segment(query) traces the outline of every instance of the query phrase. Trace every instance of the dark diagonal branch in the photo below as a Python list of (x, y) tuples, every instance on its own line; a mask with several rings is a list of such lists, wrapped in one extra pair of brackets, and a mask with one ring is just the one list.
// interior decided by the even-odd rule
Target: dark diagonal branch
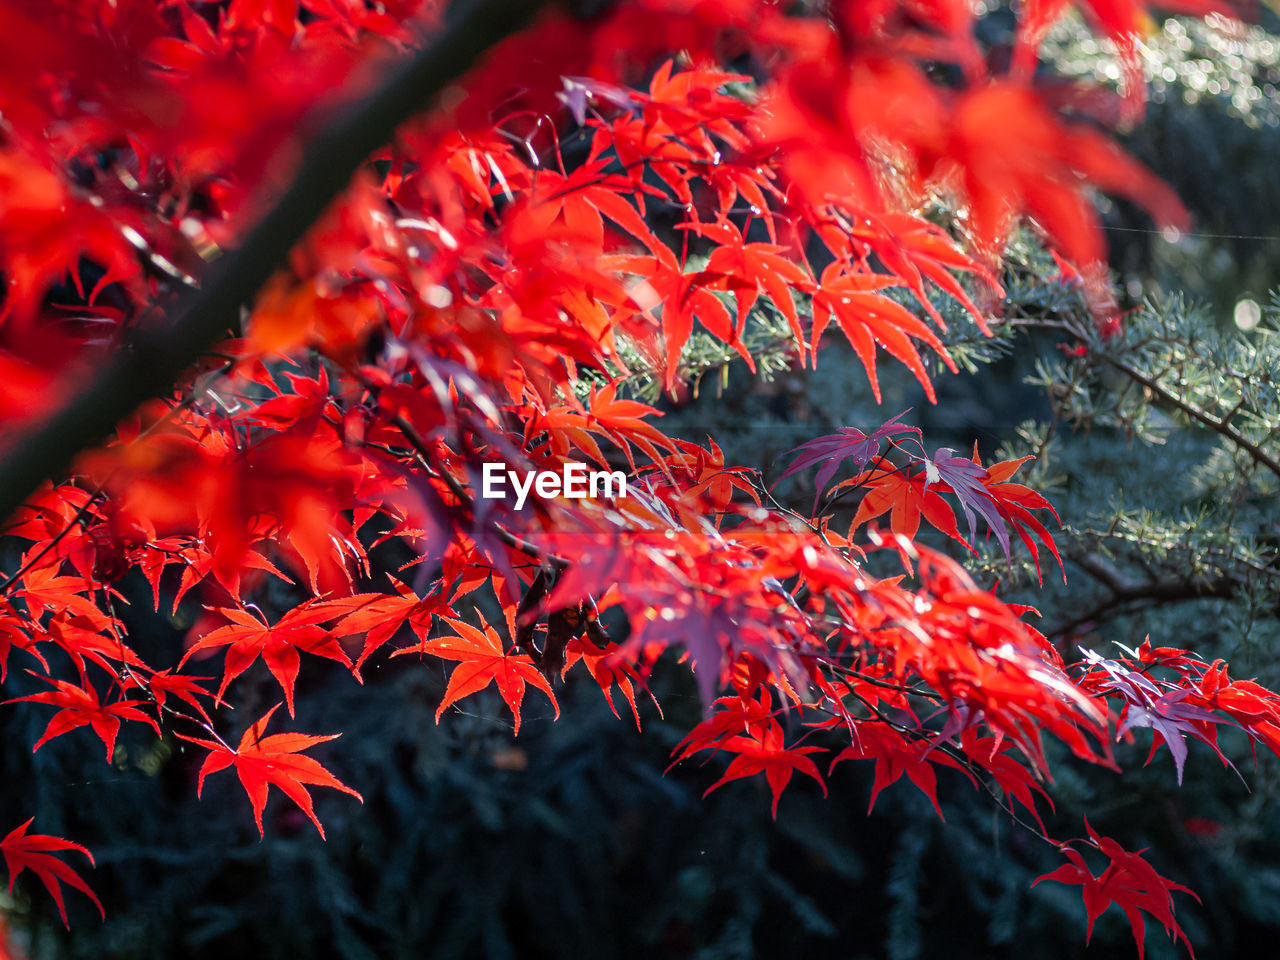
[(1244, 436), (1229, 423), (1231, 416), (1239, 410), (1239, 406), (1226, 417), (1219, 418), (1177, 396), (1151, 377), (1145, 375), (1127, 364), (1109, 357), (1103, 357), (1111, 366), (1146, 388), (1159, 399), (1175, 407), (1189, 417), (1221, 435), (1247, 453), (1255, 462), (1264, 466), (1280, 478), (1280, 461)]
[(1194, 600), (1213, 598), (1229, 598), (1236, 595), (1243, 587), (1237, 580), (1224, 575), (1209, 577), (1190, 575), (1165, 579), (1134, 580), (1126, 576), (1102, 556), (1093, 552), (1072, 552), (1070, 560), (1106, 589), (1107, 594), (1090, 608), (1053, 628), (1048, 634), (1052, 637), (1065, 637), (1086, 624), (1103, 622), (1152, 607)]
[(250, 304), (289, 252), (374, 151), (391, 140), (395, 129), (471, 68), (489, 47), (528, 24), (546, 0), (481, 0), (469, 4), (428, 45), (372, 93), (327, 123), (310, 142), (290, 186), (251, 230), (241, 245), (214, 266), (199, 292), (191, 294), (173, 314), (159, 323), (144, 325), (84, 387), (10, 447), (0, 464), (0, 519), (11, 515), (42, 481), (63, 474), (77, 453), (104, 439), (119, 421), (147, 400), (169, 390), (197, 358), (236, 325), (241, 309)]

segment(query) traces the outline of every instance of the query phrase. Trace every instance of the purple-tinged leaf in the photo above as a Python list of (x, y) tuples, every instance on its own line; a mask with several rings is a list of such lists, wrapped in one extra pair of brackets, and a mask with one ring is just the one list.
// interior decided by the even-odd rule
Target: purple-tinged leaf
[(988, 471), (968, 458), (955, 456), (950, 447), (936, 450), (933, 459), (925, 461), (926, 473), (926, 491), (931, 483), (941, 482), (946, 484), (956, 496), (967, 520), (970, 543), (974, 540), (976, 532), (975, 510), (981, 515), (1000, 543), (1008, 561), (1011, 555), (1009, 535), (997, 503), (984, 484)]
[(816, 464), (823, 463), (816, 476), (816, 490), (813, 508), (815, 512), (821, 495), (837, 469), (844, 461), (851, 461), (855, 470), (861, 470), (877, 456), (884, 441), (902, 433), (914, 433), (919, 441), (921, 429), (900, 423), (900, 418), (910, 411), (905, 410), (884, 423), (869, 435), (856, 427), (841, 428), (838, 433), (815, 438), (789, 452), (799, 454), (778, 481)]
[(1166, 743), (1175, 762), (1178, 784), (1181, 785), (1187, 752), (1185, 734), (1189, 734), (1209, 746), (1222, 761), (1235, 772), (1234, 767), (1220, 750), (1215, 739), (1198, 727), (1198, 723), (1225, 723), (1236, 726), (1235, 721), (1217, 715), (1199, 706), (1181, 702), (1194, 691), (1190, 688), (1162, 689), (1162, 685), (1140, 671), (1132, 670), (1119, 661), (1104, 658), (1095, 652), (1081, 647), (1081, 652), (1088, 663), (1105, 671), (1109, 679), (1098, 686), (1103, 692), (1114, 693), (1125, 701), (1123, 720), (1117, 731), (1118, 738), (1133, 729), (1150, 728)]
[(1169, 692), (1147, 706), (1130, 705), (1118, 733), (1122, 734), (1133, 728), (1150, 728), (1166, 742), (1175, 761), (1178, 785), (1182, 783), (1187, 747), (1183, 734), (1189, 734), (1211, 747), (1223, 763), (1236, 770), (1222, 753), (1215, 741), (1196, 726), (1196, 722), (1233, 723), (1229, 719), (1218, 716), (1200, 707), (1179, 702), (1194, 691), (1188, 688)]
[(605, 100), (622, 109), (631, 112), (637, 110), (639, 105), (623, 88), (584, 77), (562, 77), (563, 90), (556, 93), (556, 98), (569, 109), (578, 125), (585, 124), (588, 103), (594, 99)]

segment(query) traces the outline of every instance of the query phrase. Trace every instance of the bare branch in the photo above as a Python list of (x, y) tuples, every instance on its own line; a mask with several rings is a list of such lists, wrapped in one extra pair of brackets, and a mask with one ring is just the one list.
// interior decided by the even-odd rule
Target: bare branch
[(1148, 608), (1201, 599), (1234, 597), (1244, 586), (1233, 578), (1223, 575), (1211, 578), (1191, 574), (1163, 579), (1134, 580), (1126, 576), (1100, 554), (1093, 552), (1073, 552), (1068, 558), (1108, 591), (1108, 595), (1090, 608), (1047, 631), (1050, 637), (1065, 637), (1086, 624), (1104, 622)]

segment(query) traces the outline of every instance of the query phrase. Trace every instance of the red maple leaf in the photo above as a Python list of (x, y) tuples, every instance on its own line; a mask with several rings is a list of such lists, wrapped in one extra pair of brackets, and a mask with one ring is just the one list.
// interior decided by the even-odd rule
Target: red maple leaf
[(807, 754), (825, 752), (823, 748), (812, 746), (785, 746), (782, 727), (770, 718), (763, 727), (757, 727), (746, 734), (728, 738), (720, 742), (719, 748), (737, 753), (722, 777), (704, 791), (704, 796), (731, 780), (764, 773), (772, 794), (772, 814), (775, 819), (781, 792), (790, 781), (794, 772), (798, 771), (816, 780), (826, 795), (826, 786), (816, 766)]
[(289, 714), (294, 715), (294, 689), (300, 665), (299, 650), (338, 661), (350, 669), (354, 667), (346, 653), (329, 631), (319, 626), (319, 622), (332, 617), (332, 612), (317, 604), (304, 604), (289, 611), (273, 626), (260, 615), (256, 616), (243, 609), (223, 608), (217, 611), (232, 622), (203, 636), (188, 649), (179, 664), (179, 669), (195, 652), (227, 646), (223, 677), (216, 695), (221, 701), (230, 682), (261, 657), (284, 691)]
[(213, 679), (206, 677), (193, 677), (174, 673), (167, 668), (142, 679), (131, 672), (122, 678), (122, 688), (126, 690), (137, 688), (147, 691), (154, 700), (157, 707), (163, 708), (167, 698), (170, 694), (194, 708), (206, 722), (212, 722), (203, 705), (196, 699), (197, 695), (207, 697), (213, 696), (196, 680)]
[(891, 272), (897, 274), (910, 289), (933, 321), (945, 330), (945, 322), (926, 294), (924, 279), (929, 279), (961, 305), (984, 333), (990, 332), (985, 316), (958, 281), (952, 271), (973, 274), (995, 294), (1002, 294), (1002, 288), (994, 276), (971, 257), (965, 255), (941, 227), (919, 217), (901, 213), (886, 213), (878, 216), (868, 216), (863, 224), (853, 224), (849, 234), (867, 244)]
[(718, 749), (723, 741), (731, 735), (746, 733), (759, 728), (773, 720), (772, 696), (767, 687), (760, 686), (757, 698), (753, 699), (745, 695), (723, 697), (713, 701), (710, 714), (676, 744), (672, 752), (673, 759), (667, 770), (698, 751)]
[[(1181, 940), (1194, 959), (1194, 951), (1174, 915), (1172, 891), (1187, 892), (1199, 902), (1199, 897), (1186, 887), (1162, 877), (1140, 855), (1145, 851), (1128, 852), (1113, 839), (1097, 835), (1085, 818), (1088, 838), (1061, 844), (1059, 848), (1069, 863), (1037, 878), (1032, 886), (1044, 880), (1053, 880), (1066, 884), (1081, 886), (1088, 919), (1086, 944), (1090, 938), (1095, 920), (1113, 903), (1121, 908), (1129, 921), (1138, 949), (1140, 960), (1144, 956), (1145, 912), (1162, 922), (1170, 938)], [(1072, 842), (1084, 843), (1106, 855), (1111, 862), (1101, 875), (1094, 876), (1080, 853), (1071, 846)]]
[(1049, 531), (1029, 510), (1036, 509), (1046, 509), (1058, 520), (1057, 512), (1043, 496), (1025, 485), (1008, 481), (1010, 477), (1026, 462), (1035, 457), (1026, 456), (1014, 460), (1002, 461), (988, 465), (983, 483), (996, 504), (999, 513), (1011, 525), (1031, 554), (1039, 576), (1040, 572), (1038, 547), (1028, 530), (1047, 548), (1058, 562), (1065, 582), (1065, 570), (1055, 542)]
[(90, 898), (105, 919), (105, 914), (101, 902), (86, 883), (70, 866), (51, 855), (50, 851), (72, 850), (84, 854), (93, 865), (94, 861), (91, 853), (81, 845), (56, 837), (25, 833), (35, 818), (30, 818), (0, 840), (0, 848), (10, 874), (8, 890), (12, 893), (14, 883), (24, 869), (31, 869), (41, 880), (57, 904), (64, 925), (68, 925), (66, 909), (60, 882), (65, 882)]
[(493, 682), (515, 717), (514, 733), (518, 735), (521, 724), (521, 707), (527, 683), (545, 692), (559, 717), (559, 708), (554, 693), (546, 680), (528, 655), (506, 652), (496, 630), (480, 616), (482, 630), (450, 617), (441, 617), (458, 634), (420, 643), (395, 652), (392, 656), (414, 653), (428, 653), (441, 658), (458, 661), (458, 665), (452, 672), (443, 698), (436, 712), (437, 723), (445, 709), (456, 701), (486, 688)]
[(875, 761), (875, 773), (868, 811), (873, 810), (879, 794), (885, 787), (899, 780), (903, 773), (928, 797), (940, 819), (945, 820), (937, 800), (935, 764), (964, 770), (958, 762), (928, 741), (908, 738), (887, 725), (877, 722), (858, 722), (854, 730), (854, 743), (840, 752), (831, 762), (831, 769), (845, 759), (870, 759)]
[(683, 226), (717, 242), (707, 262), (707, 271), (727, 278), (727, 287), (736, 297), (738, 306), (737, 329), (743, 328), (747, 314), (763, 291), (787, 320), (797, 343), (804, 347), (805, 343), (791, 288), (806, 291), (812, 287), (812, 280), (802, 267), (784, 255), (785, 249), (772, 243), (747, 242), (744, 231), (730, 222), (723, 220), (715, 223), (690, 223)]
[(675, 387), (681, 355), (693, 331), (695, 317), (716, 339), (733, 346), (754, 373), (754, 361), (741, 340), (741, 330), (734, 321), (724, 303), (712, 292), (712, 288), (723, 288), (727, 281), (722, 275), (708, 269), (686, 274), (683, 265), (669, 249), (662, 245), (652, 256), (632, 255), (614, 255), (600, 259), (605, 267), (641, 276), (649, 291), (649, 297), (639, 305), (646, 309), (660, 304), (666, 389)]
[(112, 760), (116, 738), (123, 718), (150, 724), (158, 737), (162, 735), (155, 720), (137, 708), (148, 705), (142, 700), (123, 700), (104, 705), (93, 686), (82, 687), (67, 681), (40, 677), (55, 686), (54, 690), (12, 699), (4, 702), (9, 703), (28, 701), (56, 706), (60, 708), (50, 721), (41, 737), (33, 747), (33, 753), (50, 740), (82, 726), (90, 726), (104, 743), (108, 762)]
[(33, 626), (28, 619), (20, 615), (8, 601), (0, 599), (0, 684), (6, 679), (9, 654), (12, 649), (24, 650), (38, 660), (47, 672), (50, 667), (36, 646), (39, 639), (38, 633), (33, 637)]
[(271, 717), (281, 704), (277, 703), (245, 731), (236, 749), (232, 750), (224, 743), (177, 735), (183, 739), (212, 750), (199, 771), (197, 795), (201, 795), (206, 775), (234, 766), (252, 805), (257, 826), (263, 837), (262, 816), (270, 785), (276, 785), (304, 812), (325, 839), (324, 830), (314, 811), (312, 799), (306, 787), (310, 785), (329, 787), (363, 800), (359, 793), (344, 784), (313, 758), (298, 755), (302, 750), (337, 738), (340, 734), (317, 736), (293, 733), (263, 735)]
[(937, 529), (958, 542), (969, 546), (959, 532), (953, 510), (937, 491), (929, 489), (925, 472), (911, 475), (909, 465), (900, 469), (886, 458), (880, 457), (874, 462), (869, 470), (835, 486), (832, 492), (848, 488), (865, 488), (866, 492), (850, 525), (850, 533), (866, 522), (889, 512), (891, 532), (914, 541), (922, 517)]
[(961, 747), (971, 762), (979, 765), (989, 773), (1003, 792), (1012, 814), (1015, 801), (1021, 804), (1030, 812), (1044, 833), (1044, 824), (1035, 805), (1034, 791), (1046, 800), (1052, 810), (1052, 800), (1026, 766), (1008, 754), (1013, 751), (1011, 745), (997, 737), (979, 736), (974, 727), (969, 727), (962, 734)]
[[(565, 662), (561, 670), (562, 679), (572, 666), (580, 660), (600, 688), (615, 717), (619, 715), (611, 693), (615, 682), (630, 706), (638, 730), (642, 728), (635, 699), (634, 685), (642, 682), (634, 669), (619, 653), (621, 647), (614, 642), (602, 649), (578, 636), (571, 640), (565, 648)], [(656, 707), (658, 700), (647, 690)]]
[(958, 370), (942, 343), (929, 326), (899, 303), (876, 291), (903, 284), (896, 275), (869, 273), (850, 269), (848, 265), (837, 260), (825, 267), (813, 298), (813, 324), (811, 350), (814, 364), (822, 335), (833, 318), (841, 327), (866, 371), (877, 403), (881, 398), (875, 358), (877, 344), (907, 366), (920, 383), (931, 403), (936, 403), (936, 396), (913, 338), (921, 341), (933, 349), (952, 372)]
[(608, 138), (599, 133), (593, 141), (592, 156), (566, 176), (551, 170), (540, 170), (530, 214), (545, 231), (559, 217), (571, 234), (589, 242), (598, 250), (604, 247), (604, 226), (602, 214), (652, 249), (661, 245), (639, 213), (621, 194), (633, 192), (634, 186), (630, 178), (604, 172), (611, 162), (599, 158), (600, 147)]
[(353, 667), (357, 674), (370, 655), (390, 640), (406, 623), (420, 637), (425, 637), (432, 625), (434, 615), (448, 611), (449, 605), (439, 593), (433, 592), (420, 599), (411, 588), (394, 577), (387, 575), (396, 593), (390, 594), (364, 594), (323, 603), (323, 609), (340, 611), (343, 617), (332, 629), (333, 635), (345, 637), (361, 633), (366, 634), (362, 650)]

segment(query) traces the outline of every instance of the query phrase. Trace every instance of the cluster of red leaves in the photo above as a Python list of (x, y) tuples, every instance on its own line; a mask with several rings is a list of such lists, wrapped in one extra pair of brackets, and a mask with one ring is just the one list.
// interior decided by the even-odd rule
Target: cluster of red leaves
[[(1059, 114), (1028, 69), (1059, 1), (1027, 5), (1012, 70), (992, 73), (976, 40), (968, 1), (832, 0), (827, 9), (765, 0), (631, 0), (585, 20), (557, 11), (500, 45), (451, 96), (398, 131), (278, 272), (246, 321), (170, 395), (148, 405), (3, 524), (21, 556), (0, 585), (0, 681), (14, 652), (49, 689), (11, 700), (57, 709), (34, 748), (86, 726), (111, 750), (124, 722), (175, 735), (208, 751), (198, 778), (234, 766), (260, 828), (272, 784), (321, 828), (308, 787), (358, 794), (303, 751), (334, 737), (264, 732), (275, 707), (228, 745), (221, 707), (259, 660), (281, 688), (291, 717), (303, 652), (351, 672), (385, 651), (455, 663), (436, 714), (494, 684), (518, 729), (530, 685), (558, 706), (552, 684), (580, 663), (613, 707), (616, 686), (641, 724), (635, 695), (668, 647), (682, 647), (710, 713), (675, 750), (675, 763), (706, 749), (734, 755), (717, 786), (763, 773), (776, 807), (796, 771), (826, 786), (814, 756), (839, 741), (834, 758), (875, 763), (871, 801), (904, 774), (937, 805), (936, 768), (955, 770), (1041, 821), (1047, 733), (1087, 760), (1111, 765), (1110, 731), (1150, 725), (1182, 766), (1186, 732), (1216, 748), (1215, 723), (1231, 722), (1280, 750), (1280, 697), (1173, 650), (1068, 668), (1042, 635), (946, 556), (913, 545), (921, 519), (972, 550), (981, 525), (1010, 553), (1010, 527), (1033, 556), (1056, 549), (1044, 522), (1049, 502), (1011, 478), (1027, 458), (989, 464), (926, 448), (896, 417), (870, 434), (851, 428), (803, 445), (787, 473), (819, 467), (813, 517), (778, 506), (755, 472), (725, 464), (722, 450), (666, 436), (654, 409), (625, 395), (630, 377), (653, 372), (674, 393), (686, 379), (682, 356), (697, 326), (754, 365), (743, 334), (762, 308), (785, 318), (798, 364), (814, 362), (833, 322), (853, 348), (878, 398), (878, 350), (906, 366), (934, 401), (925, 353), (950, 367), (939, 297), (953, 299), (986, 331), (983, 299), (998, 296), (993, 257), (1016, 218), (1029, 217), (1068, 259), (1087, 268), (1103, 251), (1085, 189), (1092, 186), (1135, 198), (1162, 222), (1181, 223), (1178, 201), (1098, 131)], [(386, 60), (436, 30), (439, 4), (417, 0), (48, 1), (0, 8), (0, 268), (6, 281), (0, 335), (0, 422), (16, 433), (38, 422), (143, 319), (170, 306), (222, 247), (234, 246), (293, 165), (296, 129), (363, 91)], [(1094, 879), (1072, 847), (1058, 880), (1084, 883), (1090, 922), (1111, 901), (1128, 912), (1141, 944), (1140, 910), (1179, 934), (1164, 882), (1139, 859), (1089, 832), (1115, 870)], [(482, 499), (481, 464), (552, 471), (577, 458), (631, 474), (626, 499)], [(203, 608), (186, 646), (161, 667), (134, 653), (113, 606), (117, 581), (137, 570), (156, 602)], [(32, 868), (64, 909), (58, 880), (94, 895), (51, 851), (84, 849), (58, 838), (24, 836), (25, 824), (2, 842), (11, 877)], [(1127, 2), (1088, 6), (1131, 64), (1140, 6)], [(911, 580), (870, 576), (863, 549), (885, 543), (870, 523), (884, 514)], [(967, 213), (968, 245), (920, 212), (938, 190)], [(412, 552), (412, 585), (374, 567), (370, 552), (391, 541)], [(859, 496), (847, 534), (833, 532), (829, 509)], [(216, 692), (186, 665), (222, 655)], [(262, 613), (268, 578), (295, 602)], [(611, 639), (600, 617), (616, 609), (627, 637)], [(937, 62), (958, 67), (955, 83), (931, 80)], [(725, 72), (729, 59), (751, 64), (751, 76)]]
[[(1120, 907), (1129, 921), (1138, 949), (1140, 960), (1144, 956), (1145, 912), (1159, 920), (1169, 935), (1182, 941), (1193, 957), (1194, 952), (1174, 916), (1172, 891), (1184, 892), (1199, 900), (1192, 890), (1160, 876), (1141, 856), (1142, 850), (1130, 853), (1114, 840), (1097, 834), (1085, 818), (1087, 838), (1060, 844), (1060, 850), (1069, 862), (1034, 881), (1033, 886), (1046, 879), (1072, 885), (1080, 885), (1088, 919), (1086, 942), (1090, 938), (1095, 920), (1113, 903)], [(1072, 842), (1084, 844), (1106, 856), (1110, 862), (1102, 874), (1095, 877), (1082, 854), (1072, 846)]]
[[(1031, 510), (1047, 510), (1057, 519), (1056, 511), (1042, 495), (1010, 479), (1032, 456), (982, 466), (976, 447), (970, 461), (956, 456), (946, 447), (928, 456), (920, 440), (920, 430), (900, 423), (900, 413), (869, 435), (854, 427), (809, 441), (793, 452), (799, 454), (781, 479), (820, 463), (816, 478), (815, 511), (824, 490), (837, 469), (848, 460), (862, 471), (833, 486), (825, 510), (850, 491), (863, 494), (847, 534), (851, 539), (858, 527), (889, 513), (891, 531), (905, 543), (915, 540), (922, 516), (930, 525), (971, 550), (976, 549), (959, 532), (955, 513), (942, 494), (951, 494), (959, 505), (968, 525), (970, 540), (974, 539), (976, 515), (981, 516), (1009, 559), (1011, 547), (1007, 529), (1011, 526), (1032, 556), (1039, 573), (1039, 540), (1062, 566), (1052, 535)], [(878, 452), (887, 440), (907, 461), (901, 466)], [(891, 439), (904, 434), (916, 434), (913, 443), (919, 453)]]
[(1163, 743), (1175, 760), (1177, 779), (1181, 784), (1187, 753), (1186, 736), (1206, 744), (1225, 765), (1231, 765), (1218, 746), (1218, 727), (1225, 724), (1242, 730), (1256, 747), (1259, 742), (1274, 752), (1280, 752), (1280, 695), (1250, 680), (1230, 680), (1226, 663), (1218, 659), (1209, 664), (1185, 650), (1172, 647), (1151, 647), (1148, 639), (1135, 651), (1128, 651), (1127, 657), (1105, 658), (1086, 650), (1078, 685), (1092, 692), (1119, 702), (1117, 736), (1124, 737), (1131, 729), (1152, 729), (1151, 757)]

